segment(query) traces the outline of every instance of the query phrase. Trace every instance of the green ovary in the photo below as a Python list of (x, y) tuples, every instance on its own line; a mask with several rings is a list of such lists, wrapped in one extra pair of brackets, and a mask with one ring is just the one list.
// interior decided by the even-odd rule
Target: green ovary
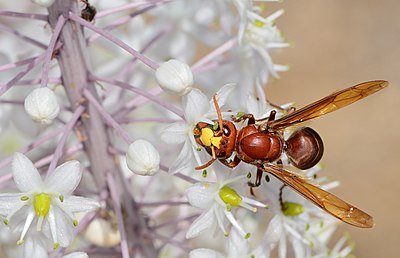
[(232, 206), (240, 206), (242, 199), (240, 195), (236, 193), (236, 191), (231, 188), (227, 186), (225, 186), (220, 189), (219, 194), (220, 197), (224, 203), (229, 204)]
[(40, 217), (45, 217), (48, 213), (50, 208), (51, 198), (48, 194), (42, 193), (35, 195), (34, 198), (33, 205), (37, 216)]

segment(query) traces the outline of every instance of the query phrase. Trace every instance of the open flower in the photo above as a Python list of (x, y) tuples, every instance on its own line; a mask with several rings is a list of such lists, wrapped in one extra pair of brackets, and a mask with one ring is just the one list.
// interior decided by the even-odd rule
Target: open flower
[[(230, 184), (242, 182), (244, 185), (247, 181), (247, 175), (243, 175), (235, 177), (224, 179), (220, 177), (218, 183), (210, 182), (202, 182), (195, 184), (189, 188), (186, 192), (189, 203), (193, 206), (205, 211), (190, 225), (186, 235), (187, 238), (193, 238), (197, 236), (206, 229), (217, 224), (225, 235), (229, 235), (225, 225), (225, 218), (233, 225), (243, 238), (248, 238), (249, 234), (245, 232), (233, 215), (232, 210), (236, 207), (242, 207), (254, 212), (258, 210), (254, 207), (266, 207), (266, 205), (262, 203), (238, 194), (237, 192)], [(231, 174), (231, 171), (222, 171), (221, 173)]]
[[(217, 116), (214, 105), (212, 100), (208, 100), (206, 96), (198, 89), (193, 89), (192, 91), (183, 97), (183, 104), (185, 115), (185, 121), (173, 123), (166, 127), (161, 134), (161, 138), (166, 142), (172, 144), (179, 144), (184, 143), (182, 150), (175, 161), (171, 166), (169, 170), (170, 173), (174, 173), (187, 170), (192, 171), (195, 166), (193, 162), (196, 158), (199, 165), (203, 164), (198, 157), (197, 145), (194, 138), (193, 129), (197, 123), (201, 121), (211, 123), (211, 119), (213, 119)], [(220, 106), (223, 106), (228, 96), (232, 91), (235, 85), (231, 84), (227, 84), (220, 89), (216, 95), (217, 100)]]
[(35, 219), (36, 225), (36, 232), (42, 232), (47, 237), (51, 237), (53, 241), (53, 248), (55, 249), (60, 245), (64, 247), (69, 245), (73, 237), (73, 227), (77, 225), (77, 221), (74, 217), (74, 213), (90, 211), (99, 207), (99, 203), (91, 199), (71, 195), (81, 180), (82, 172), (78, 161), (70, 161), (61, 165), (43, 181), (38, 171), (27, 157), (20, 153), (15, 153), (12, 163), (12, 170), (14, 181), (20, 193), (5, 193), (0, 195), (0, 215), (5, 217), (4, 223), (13, 228), (18, 228), (23, 224), (21, 235), (17, 243), (22, 245), (27, 234), (29, 234), (31, 226)]

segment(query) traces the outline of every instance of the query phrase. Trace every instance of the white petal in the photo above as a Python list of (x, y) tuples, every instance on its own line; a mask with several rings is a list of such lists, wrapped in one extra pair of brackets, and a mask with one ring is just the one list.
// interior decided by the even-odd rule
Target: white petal
[(272, 218), (269, 224), (267, 229), (263, 240), (263, 244), (269, 251), (273, 249), (281, 237), (282, 233), (282, 224), (281, 220), (280, 215), (276, 215), (276, 216)]
[(62, 205), (68, 209), (73, 213), (80, 212), (88, 212), (96, 209), (100, 207), (100, 206), (99, 202), (93, 199), (77, 196), (71, 196), (67, 198), (62, 203)]
[[(216, 94), (216, 98), (219, 105), (221, 107), (226, 103), (229, 96), (233, 91), (235, 88), (236, 84), (234, 83), (230, 83), (226, 84), (222, 87), (221, 88)], [(214, 104), (212, 101), (211, 105), (214, 106)]]
[(189, 170), (193, 170), (195, 166), (194, 164), (193, 149), (192, 145), (190, 141), (186, 141), (180, 153), (177, 158), (170, 167), (169, 169), (169, 173), (173, 174), (179, 172), (183, 172)]
[(43, 182), (37, 170), (32, 163), (24, 154), (16, 152), (13, 157), (12, 164), (12, 169), (14, 181), (18, 189), (22, 192), (28, 192), (32, 190), (35, 190), (42, 187)]
[(74, 252), (72, 253), (71, 253), (67, 255), (62, 256), (62, 258), (89, 258), (89, 257), (86, 253), (82, 252)]
[(68, 196), (73, 192), (78, 185), (80, 181), (82, 176), (82, 172), (80, 168), (80, 164), (77, 160), (73, 160), (64, 163), (56, 168), (45, 180), (45, 185), (48, 191), (52, 193), (58, 193), (63, 195)]
[(212, 205), (214, 201), (214, 197), (216, 196), (218, 189), (218, 185), (214, 183), (203, 182), (201, 183), (197, 183), (186, 190), (186, 195), (189, 202), (192, 206), (205, 210), (205, 209), (209, 209)]
[(178, 122), (169, 125), (163, 128), (163, 130), (160, 134), (162, 140), (167, 143), (174, 144), (179, 144), (184, 142), (188, 134), (189, 127), (184, 123), (182, 122)]
[(242, 236), (235, 227), (233, 227), (229, 235), (228, 249), (229, 257), (246, 257), (246, 253), (247, 255), (249, 251), (249, 241)]
[(186, 234), (186, 238), (189, 239), (196, 237), (205, 230), (213, 225), (215, 220), (214, 215), (213, 209), (211, 209), (204, 213), (203, 213), (197, 218), (193, 222), (189, 228)]
[(22, 257), (37, 258), (47, 258), (48, 254), (47, 249), (44, 243), (35, 237), (33, 236), (31, 237), (27, 237), (23, 245), (24, 250), (23, 248), (24, 256)]
[(50, 6), (54, 3), (55, 0), (31, 0), (35, 3), (43, 7), (47, 7), (46, 8)]
[(73, 230), (73, 225), (71, 219), (65, 215), (63, 211), (58, 208), (57, 206), (51, 206), (51, 208), (49, 214), (49, 221), (52, 213), (54, 214), (54, 216), (56, 227), (57, 240), (60, 245), (60, 246), (65, 247), (69, 246), (74, 237)]
[(185, 112), (185, 117), (187, 121), (188, 124), (193, 125), (198, 122), (197, 120), (201, 118), (209, 110), (210, 106), (209, 100), (207, 98), (201, 91), (197, 89), (193, 89), (191, 92), (183, 97), (183, 105)]
[(210, 249), (202, 248), (192, 250), (189, 254), (189, 258), (224, 258), (224, 255), (216, 251)]
[(16, 211), (16, 210), (24, 205), (24, 202), (20, 200), (20, 199), (23, 194), (17, 193), (19, 194), (10, 194), (6, 193), (8, 194), (0, 194), (0, 216), (4, 216), (4, 217), (8, 216), (11, 212)]

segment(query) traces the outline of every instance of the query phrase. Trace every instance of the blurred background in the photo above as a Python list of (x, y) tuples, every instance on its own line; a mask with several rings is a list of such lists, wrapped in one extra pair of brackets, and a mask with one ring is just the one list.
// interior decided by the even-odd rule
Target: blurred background
[(375, 1), (371, 0), (337, 1), (286, 0), (280, 5), (271, 4), (285, 9), (285, 14), (277, 20), (277, 24), (293, 47), (274, 55), (275, 63), (290, 64), (291, 70), (281, 74), (281, 79), (275, 81), (267, 86), (267, 95), (272, 103), (281, 104), (294, 101), (299, 108), (338, 90), (369, 80), (384, 79), (390, 82), (389, 87), (373, 95), (350, 106), (312, 122), (311, 125), (324, 137), (325, 153), (322, 161), (325, 167), (322, 173), (340, 181), (342, 185), (332, 192), (365, 211), (373, 216), (376, 224), (373, 229), (359, 229), (344, 224), (340, 225), (340, 235), (344, 232), (350, 232), (352, 238), (355, 242), (355, 256), (364, 258), (387, 257), (399, 257), (400, 231), (400, 173), (399, 169), (400, 153), (400, 6), (399, 0)]

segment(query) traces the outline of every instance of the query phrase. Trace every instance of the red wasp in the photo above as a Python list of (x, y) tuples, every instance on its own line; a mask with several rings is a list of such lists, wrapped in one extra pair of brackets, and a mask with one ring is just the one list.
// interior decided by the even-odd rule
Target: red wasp
[[(308, 127), (298, 128), (286, 141), (283, 136), (283, 130), (288, 127), (313, 119), (317, 118), (351, 104), (386, 87), (389, 82), (381, 80), (362, 83), (335, 93), (297, 110), (291, 110), (287, 115), (275, 120), (276, 111), (271, 111), (269, 117), (258, 120), (251, 114), (245, 114), (230, 121), (222, 119), (221, 112), (214, 95), (213, 99), (218, 115), (218, 119), (214, 125), (202, 122), (198, 123), (193, 130), (194, 136), (198, 144), (204, 147), (212, 157), (210, 161), (195, 169), (204, 169), (218, 159), (223, 164), (231, 168), (236, 167), (241, 161), (257, 166), (257, 174), (255, 183), (249, 183), (251, 187), (260, 185), (263, 171), (271, 174), (328, 213), (343, 221), (356, 227), (369, 228), (374, 225), (373, 218), (366, 213), (326, 191), (310, 183), (307, 179), (285, 169), (281, 166), (281, 155), (285, 152), (291, 164), (302, 170), (311, 168), (319, 162), (323, 154), (323, 141), (316, 131)], [(238, 130), (233, 122), (246, 121), (248, 125)], [(233, 159), (229, 160), (234, 153)]]

